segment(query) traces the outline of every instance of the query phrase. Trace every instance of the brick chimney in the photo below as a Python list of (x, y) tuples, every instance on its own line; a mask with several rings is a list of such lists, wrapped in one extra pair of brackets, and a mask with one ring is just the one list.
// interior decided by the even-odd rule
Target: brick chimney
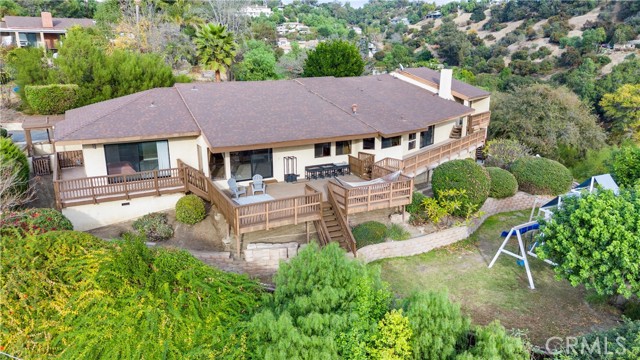
[(453, 69), (441, 69), (440, 74), (440, 79), (438, 95), (442, 98), (449, 100), (453, 100), (453, 97), (451, 93), (452, 87)]
[(41, 12), (41, 16), (42, 26), (44, 28), (53, 28), (53, 21), (52, 16), (50, 12)]

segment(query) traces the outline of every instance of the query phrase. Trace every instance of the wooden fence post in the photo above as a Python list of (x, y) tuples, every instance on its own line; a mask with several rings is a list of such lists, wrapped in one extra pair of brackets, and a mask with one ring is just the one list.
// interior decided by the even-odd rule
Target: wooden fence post
[(159, 196), (160, 194), (158, 179), (158, 169), (154, 170), (154, 184), (156, 192), (156, 195)]

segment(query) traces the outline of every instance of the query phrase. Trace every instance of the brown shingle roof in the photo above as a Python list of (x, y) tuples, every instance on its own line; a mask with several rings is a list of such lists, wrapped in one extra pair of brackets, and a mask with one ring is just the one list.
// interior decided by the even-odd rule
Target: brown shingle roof
[[(484, 90), (476, 87), (455, 79), (453, 79), (452, 84), (452, 90), (466, 96), (471, 99), (489, 96), (491, 93)], [(433, 83), (439, 86), (440, 80), (440, 72), (427, 68), (422, 67), (420, 68), (405, 68), (403, 71), (412, 75), (417, 76), (423, 79)]]
[(58, 141), (66, 141), (64, 142), (113, 139), (113, 140), (136, 137), (146, 138), (155, 137), (174, 137), (180, 134), (199, 134), (199, 129), (175, 88), (157, 88), (67, 111), (65, 115), (65, 120), (56, 125), (54, 131), (54, 138)]
[(351, 136), (355, 137), (362, 134), (372, 134), (376, 131), (364, 124), (350, 114), (332, 105), (318, 96), (310, 92), (297, 81), (279, 81), (234, 82), (199, 84), (176, 84), (176, 88), (180, 92), (212, 147), (217, 148), (235, 147), (262, 144)]
[(352, 104), (357, 104), (357, 118), (374, 128), (382, 135), (389, 135), (425, 129), (432, 124), (453, 118), (458, 118), (472, 112), (472, 109), (452, 101), (445, 100), (428, 91), (388, 75), (342, 78), (306, 78), (298, 80), (309, 89), (321, 95), (334, 104), (345, 110), (350, 112)]
[(63, 31), (75, 25), (86, 26), (84, 27), (92, 26), (96, 23), (91, 19), (81, 18), (53, 18), (53, 28), (44, 28), (42, 25), (42, 17), (9, 16), (4, 16), (4, 24), (3, 28), (18, 29), (31, 29), (54, 30)]
[[(319, 142), (323, 139), (356, 138), (381, 134), (385, 136), (422, 130), (432, 124), (467, 115), (474, 110), (453, 101), (445, 100), (428, 91), (387, 75), (347, 78), (312, 78), (276, 81), (177, 84), (172, 88), (158, 88), (68, 111), (65, 120), (55, 127), (55, 140), (63, 142), (77, 142), (101, 139), (110, 139), (167, 137), (196, 132), (200, 129), (213, 149), (248, 148), (264, 144), (288, 143), (287, 145)], [(352, 113), (352, 104), (357, 104), (357, 114)]]

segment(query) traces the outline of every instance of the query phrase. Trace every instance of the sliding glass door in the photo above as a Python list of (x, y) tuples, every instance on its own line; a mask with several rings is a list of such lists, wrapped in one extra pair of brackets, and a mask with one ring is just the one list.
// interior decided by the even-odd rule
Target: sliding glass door
[(251, 180), (254, 175), (258, 174), (265, 178), (273, 177), (273, 172), (272, 149), (257, 149), (259, 150), (254, 150), (235, 152), (230, 152), (231, 175), (238, 181)]
[(169, 169), (170, 165), (168, 142), (167, 140), (159, 141), (133, 143), (119, 144), (109, 144), (104, 146), (107, 168), (107, 174), (112, 175), (124, 174), (125, 175), (147, 171)]

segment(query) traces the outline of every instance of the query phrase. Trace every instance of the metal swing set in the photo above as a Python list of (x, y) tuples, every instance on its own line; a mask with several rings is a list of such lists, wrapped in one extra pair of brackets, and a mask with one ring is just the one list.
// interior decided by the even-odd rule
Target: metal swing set
[[(487, 268), (492, 268), (500, 255), (504, 253), (517, 259), (517, 263), (525, 268), (530, 288), (535, 290), (535, 287), (527, 256), (538, 258), (535, 249), (539, 246), (545, 243), (540, 235), (535, 241), (533, 233), (530, 234), (532, 242), (528, 249), (525, 245), (524, 234), (539, 230), (539, 221), (533, 220), (537, 202), (537, 198), (533, 205), (529, 221), (525, 223), (514, 226), (508, 231), (503, 231), (501, 235), (505, 239)], [(592, 177), (574, 188), (568, 193), (557, 197), (539, 207), (537, 217), (542, 217), (547, 221), (551, 219), (553, 215), (553, 210), (562, 206), (562, 201), (563, 197), (574, 196), (580, 196), (584, 193), (591, 193), (597, 190), (598, 188), (611, 190), (618, 194), (619, 188), (609, 173)], [(516, 238), (518, 243), (519, 254), (506, 249), (507, 245), (512, 238)], [(556, 266), (557, 264), (550, 260), (546, 259), (544, 261), (551, 265)]]

